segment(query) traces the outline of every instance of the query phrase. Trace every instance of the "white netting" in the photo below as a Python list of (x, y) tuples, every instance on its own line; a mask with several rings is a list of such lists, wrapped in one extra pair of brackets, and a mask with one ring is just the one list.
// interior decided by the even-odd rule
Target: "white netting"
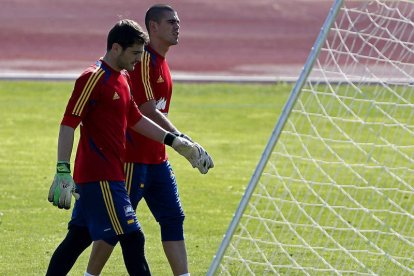
[(392, 275), (414, 274), (414, 1), (344, 1), (317, 58), (309, 76), (287, 120), (257, 185), (220, 263), (217, 271), (226, 275), (321, 275), (325, 274)]

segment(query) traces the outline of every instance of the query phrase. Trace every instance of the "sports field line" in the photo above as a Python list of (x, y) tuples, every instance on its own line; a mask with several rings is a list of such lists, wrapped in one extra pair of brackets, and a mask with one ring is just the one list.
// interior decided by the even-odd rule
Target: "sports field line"
[[(239, 83), (267, 83), (290, 82), (295, 82), (297, 79), (297, 77), (289, 77), (267, 76), (248, 76), (226, 75), (204, 75), (188, 74), (180, 73), (175, 75), (173, 71), (172, 76), (173, 80), (177, 82), (219, 82), (232, 83), (232, 82)], [(78, 76), (78, 74), (72, 73), (61, 73), (39, 72), (14, 72), (10, 73), (0, 73), (0, 80), (14, 80), (18, 81), (22, 80), (43, 81), (71, 81), (75, 80)]]
[[(186, 83), (234, 83), (260, 83), (265, 84), (288, 83), (295, 83), (299, 76), (262, 76), (230, 75), (213, 75), (205, 74), (207, 75), (182, 73), (174, 74), (174, 71), (171, 76), (175, 82)], [(0, 80), (21, 81), (73, 81), (78, 77), (78, 73), (62, 73), (40, 72), (12, 72), (10, 73), (0, 73)], [(380, 83), (386, 83), (396, 85), (409, 85), (413, 87), (414, 83), (409, 80), (390, 77), (386, 78), (357, 79), (358, 81), (374, 85)], [(310, 77), (309, 82), (320, 83), (328, 82), (332, 84), (344, 82), (344, 78), (329, 78), (329, 80), (322, 77)]]

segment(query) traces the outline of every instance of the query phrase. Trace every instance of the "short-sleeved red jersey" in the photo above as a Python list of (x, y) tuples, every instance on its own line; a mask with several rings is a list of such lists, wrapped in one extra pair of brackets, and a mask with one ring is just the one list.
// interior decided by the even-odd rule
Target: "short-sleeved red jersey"
[[(134, 98), (138, 105), (140, 105), (150, 100), (155, 99), (157, 109), (167, 116), (168, 114), (172, 92), (172, 81), (169, 67), (165, 58), (153, 50), (150, 46), (146, 46), (142, 57), (141, 66), (136, 66), (133, 72), (130, 72), (131, 78), (131, 90)], [(148, 164), (159, 164), (167, 160), (167, 156), (164, 144), (159, 143), (143, 136), (128, 128), (127, 133), (127, 152), (126, 161), (130, 162)]]
[(80, 135), (74, 167), (74, 182), (79, 183), (104, 180), (115, 181), (125, 181), (124, 171), (126, 134), (127, 126), (131, 126), (137, 123), (142, 117), (130, 93), (130, 86), (128, 73), (124, 71), (119, 72), (112, 69), (104, 61), (100, 60), (93, 65), (86, 69), (80, 77), (76, 80), (73, 92), (68, 102), (61, 124), (76, 128), (80, 123)]

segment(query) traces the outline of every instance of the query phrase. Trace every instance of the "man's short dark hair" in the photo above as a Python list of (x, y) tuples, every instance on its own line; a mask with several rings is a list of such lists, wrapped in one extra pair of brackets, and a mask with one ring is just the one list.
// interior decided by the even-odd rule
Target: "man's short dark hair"
[(166, 12), (175, 12), (175, 11), (171, 6), (163, 4), (158, 4), (151, 6), (147, 11), (145, 17), (145, 25), (148, 32), (149, 32), (149, 22), (152, 21), (159, 23), (163, 16), (163, 13)]
[(114, 43), (118, 43), (124, 49), (131, 47), (135, 44), (147, 44), (149, 41), (148, 35), (137, 22), (129, 19), (124, 19), (117, 22), (113, 28), (109, 31), (107, 39), (107, 51), (109, 51)]

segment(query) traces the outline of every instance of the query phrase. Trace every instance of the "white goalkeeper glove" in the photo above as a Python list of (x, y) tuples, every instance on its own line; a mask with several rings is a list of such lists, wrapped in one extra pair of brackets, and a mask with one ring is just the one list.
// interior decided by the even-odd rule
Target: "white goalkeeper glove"
[(187, 135), (183, 133), (178, 131), (177, 129), (176, 131), (172, 132), (174, 135), (184, 138), (190, 141), (191, 142), (193, 142), (192, 138)]
[(174, 139), (172, 142), (171, 147), (177, 152), (188, 160), (193, 167), (194, 168), (195, 167), (200, 156), (200, 154), (194, 143), (184, 138), (177, 136), (176, 135)]
[(76, 200), (80, 198), (79, 194), (75, 192), (75, 184), (71, 175), (70, 166), (69, 162), (57, 162), (57, 168), (55, 176), (49, 191), (48, 200), (53, 203), (54, 206), (61, 208), (70, 209), (71, 205), (71, 200), (72, 194)]
[(210, 168), (214, 168), (214, 163), (212, 159), (207, 152), (202, 146), (197, 143), (194, 143), (195, 146), (199, 152), (200, 157), (198, 159), (196, 166), (200, 173), (205, 174), (209, 171)]
[(183, 156), (189, 161), (193, 168), (197, 168), (202, 174), (206, 174), (210, 168), (214, 168), (214, 164), (211, 158), (205, 150), (198, 144), (190, 141), (184, 138), (174, 135), (168, 132), (164, 139), (164, 143), (170, 146), (181, 155)]

